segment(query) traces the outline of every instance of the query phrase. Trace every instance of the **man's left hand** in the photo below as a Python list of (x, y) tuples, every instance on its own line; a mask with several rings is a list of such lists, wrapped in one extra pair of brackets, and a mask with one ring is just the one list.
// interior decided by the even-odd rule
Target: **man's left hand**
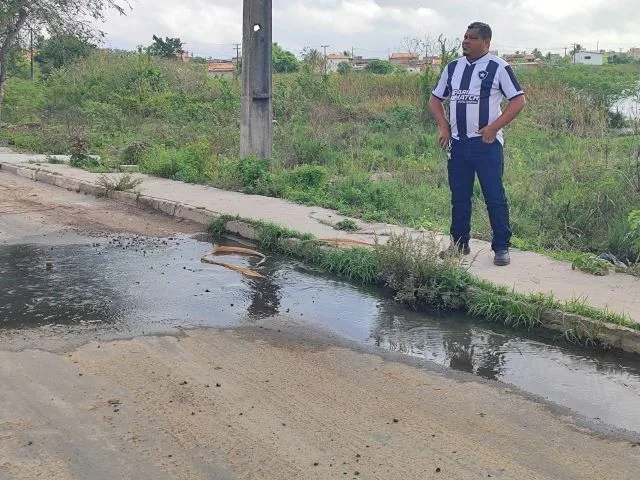
[(486, 126), (476, 132), (482, 136), (482, 140), (484, 143), (491, 144), (496, 140), (497, 132), (498, 131), (494, 129), (490, 126)]

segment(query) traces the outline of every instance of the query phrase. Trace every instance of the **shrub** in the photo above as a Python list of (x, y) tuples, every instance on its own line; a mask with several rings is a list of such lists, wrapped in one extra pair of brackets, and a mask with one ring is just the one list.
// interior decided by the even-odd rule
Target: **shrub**
[(460, 265), (460, 259), (453, 256), (440, 260), (438, 256), (439, 250), (439, 243), (434, 235), (423, 235), (417, 238), (413, 237), (408, 232), (400, 235), (392, 235), (385, 245), (376, 245), (375, 249), (380, 259), (380, 268), (381, 276), (388, 286), (397, 292), (396, 296), (398, 300), (417, 308), (428, 306), (433, 308), (450, 309), (456, 309), (463, 308), (466, 304), (468, 287), (472, 283), (471, 276)]
[(194, 183), (203, 181), (205, 177), (205, 173), (208, 164), (211, 160), (211, 153), (207, 143), (201, 142), (194, 145), (178, 148), (156, 146), (146, 151), (143, 155), (140, 164), (140, 171), (162, 177)]
[(636, 251), (640, 256), (640, 210), (632, 210), (628, 215), (628, 219), (630, 230), (629, 234), (629, 238), (633, 243)]
[(316, 189), (322, 187), (326, 184), (329, 174), (328, 170), (324, 167), (313, 165), (303, 165), (291, 171), (288, 175), (288, 179), (290, 183), (303, 188), (310, 189)]
[(119, 176), (112, 178), (106, 175), (102, 175), (99, 177), (97, 182), (100, 186), (104, 187), (107, 192), (118, 191), (127, 191), (136, 189), (141, 184), (143, 180), (139, 178), (134, 178), (129, 174), (123, 174)]
[(269, 178), (269, 160), (265, 159), (261, 159), (253, 156), (248, 156), (239, 160), (234, 167), (234, 172), (239, 179), (241, 183), (243, 191), (250, 193), (262, 193)]
[(334, 228), (338, 230), (347, 231), (358, 231), (359, 229), (357, 224), (355, 221), (348, 219), (343, 219), (335, 224)]
[(135, 141), (123, 149), (122, 156), (122, 163), (126, 165), (138, 165), (146, 152), (151, 148), (150, 144), (145, 141)]

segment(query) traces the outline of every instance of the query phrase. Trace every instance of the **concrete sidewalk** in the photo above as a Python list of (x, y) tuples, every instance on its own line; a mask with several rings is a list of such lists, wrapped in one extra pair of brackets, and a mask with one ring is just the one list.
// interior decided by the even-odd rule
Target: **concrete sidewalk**
[[(404, 232), (405, 228), (384, 224), (374, 224), (356, 221), (361, 231), (352, 234), (336, 230), (332, 225), (346, 217), (328, 209), (304, 206), (280, 199), (232, 192), (206, 186), (183, 183), (140, 174), (134, 174), (143, 180), (139, 188), (140, 196), (114, 191), (115, 200), (139, 202), (173, 215), (207, 224), (213, 218), (220, 215), (238, 215), (244, 218), (271, 222), (304, 233), (310, 233), (319, 238), (345, 237), (373, 242), (376, 235), (382, 242), (391, 233)], [(640, 278), (617, 273), (599, 277), (572, 270), (570, 263), (555, 260), (532, 252), (512, 250), (512, 265), (498, 268), (492, 264), (493, 256), (488, 242), (472, 240), (471, 244), (473, 261), (470, 272), (493, 283), (503, 285), (522, 293), (551, 293), (558, 300), (580, 299), (592, 306), (627, 315), (640, 324)], [(95, 187), (100, 174), (95, 174), (63, 164), (48, 164), (44, 155), (16, 154), (7, 149), (0, 149), (0, 169), (35, 180), (49, 183), (71, 190), (99, 193), (100, 189)]]

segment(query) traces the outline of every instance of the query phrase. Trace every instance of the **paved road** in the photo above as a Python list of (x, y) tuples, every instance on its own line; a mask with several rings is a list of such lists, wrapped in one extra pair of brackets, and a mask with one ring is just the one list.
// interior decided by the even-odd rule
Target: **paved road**
[[(595, 434), (563, 414), (500, 384), (412, 363), (392, 354), (363, 350), (328, 334), (280, 317), (266, 320), (252, 328), (189, 331), (179, 336), (151, 336), (122, 340), (99, 339), (79, 345), (65, 333), (43, 335), (35, 349), (20, 349), (22, 333), (2, 332), (0, 342), (0, 479), (322, 479), (540, 479), (635, 479), (640, 468), (640, 448), (635, 439)], [(0, 243), (20, 243), (45, 234), (59, 239), (69, 234), (126, 232), (166, 235), (196, 231), (192, 224), (0, 173)]]

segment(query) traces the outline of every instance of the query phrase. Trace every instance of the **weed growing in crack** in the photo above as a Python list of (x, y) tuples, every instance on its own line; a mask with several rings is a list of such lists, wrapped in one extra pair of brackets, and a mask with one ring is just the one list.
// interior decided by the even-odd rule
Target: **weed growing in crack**
[(335, 229), (345, 231), (355, 231), (359, 230), (358, 226), (356, 222), (350, 219), (345, 219), (336, 223), (334, 227)]
[(97, 181), (98, 185), (104, 187), (107, 193), (115, 191), (131, 191), (136, 189), (141, 184), (143, 180), (139, 178), (134, 178), (129, 174), (123, 174), (117, 177), (110, 177), (106, 175), (101, 175)]
[(427, 306), (438, 309), (459, 309), (465, 307), (468, 287), (472, 282), (472, 277), (462, 265), (460, 257), (451, 256), (441, 260), (438, 255), (440, 248), (436, 235), (424, 234), (416, 236), (406, 232), (400, 235), (392, 235), (386, 244), (376, 244), (375, 250), (380, 260), (381, 279), (395, 291), (398, 300), (415, 308)]

